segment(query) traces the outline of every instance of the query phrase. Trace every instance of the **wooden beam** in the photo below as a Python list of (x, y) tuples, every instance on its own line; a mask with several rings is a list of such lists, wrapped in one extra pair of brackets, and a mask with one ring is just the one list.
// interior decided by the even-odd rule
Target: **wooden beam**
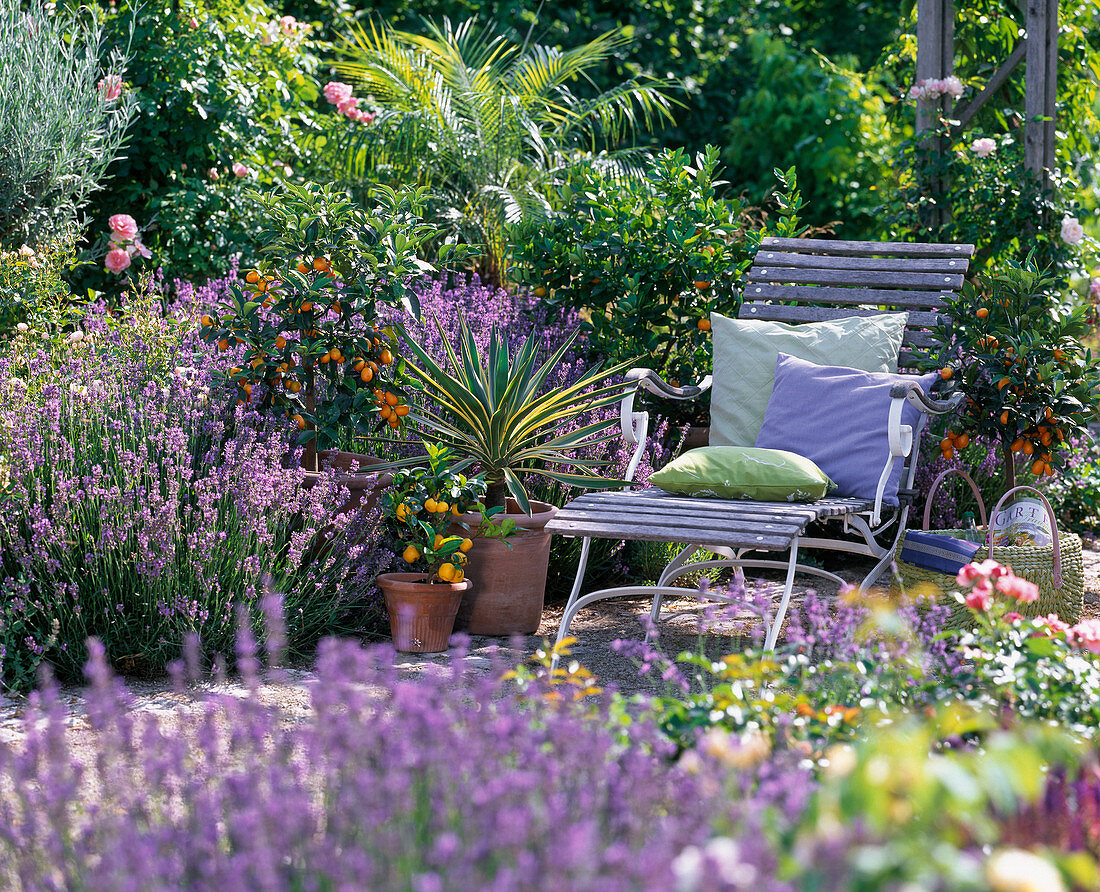
[[(954, 51), (953, 46), (954, 21), (953, 0), (918, 0), (916, 81), (945, 78), (953, 72)], [(934, 100), (918, 100), (916, 130), (918, 134), (935, 126), (938, 115), (947, 111), (945, 97)]]
[(1025, 124), (1025, 164), (1028, 169), (1040, 174), (1045, 182), (1048, 178), (1046, 171), (1053, 165), (1055, 136), (1054, 121), (1056, 93), (1057, 47), (1058, 34), (1057, 19), (1057, 0), (1027, 0), (1026, 23), (1027, 38), (1026, 43)]
[(952, 115), (958, 121), (952, 130), (952, 135), (956, 137), (965, 129), (980, 109), (1001, 87), (1024, 58), (1026, 54), (1027, 42), (1025, 37), (1019, 41), (1010, 56), (990, 78), (981, 92), (968, 103), (963, 109)]
[(1059, 0), (1047, 0), (1047, 44), (1044, 104), (1046, 108), (1044, 134), (1044, 168), (1049, 171), (1054, 170), (1056, 165), (1056, 143), (1057, 73), (1058, 69), (1059, 7)]

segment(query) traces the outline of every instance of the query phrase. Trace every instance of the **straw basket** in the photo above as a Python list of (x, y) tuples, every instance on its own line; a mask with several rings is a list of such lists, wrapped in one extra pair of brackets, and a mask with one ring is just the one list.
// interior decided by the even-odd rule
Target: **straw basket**
[[(1057, 614), (1060, 619), (1071, 624), (1078, 622), (1083, 608), (1084, 578), (1081, 540), (1074, 534), (1061, 534), (1051, 506), (1044, 495), (1031, 486), (1016, 486), (1003, 495), (992, 512), (994, 520), (973, 559), (979, 562), (991, 556), (997, 562), (1010, 566), (1015, 574), (1035, 584), (1039, 590), (1038, 601), (1018, 604), (1018, 611), (1030, 616)], [(989, 550), (995, 534), (995, 522), (999, 511), (1011, 495), (1022, 490), (1030, 490), (1042, 500), (1051, 521), (1052, 544), (1044, 546), (996, 546)], [(901, 582), (907, 592), (935, 594), (953, 609), (945, 626), (955, 628), (966, 624), (971, 618), (970, 610), (945, 595), (958, 588), (955, 577), (900, 561), (901, 542), (899, 542), (896, 561)], [(972, 530), (941, 530), (941, 534), (963, 538)], [(985, 520), (984, 509), (979, 496), (979, 509)], [(926, 505), (925, 526), (927, 530), (929, 509)], [(929, 489), (929, 503), (935, 490)]]

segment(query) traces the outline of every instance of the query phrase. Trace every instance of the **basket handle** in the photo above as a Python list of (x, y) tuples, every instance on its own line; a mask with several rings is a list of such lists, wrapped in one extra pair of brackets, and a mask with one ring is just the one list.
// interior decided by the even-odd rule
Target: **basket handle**
[(1060, 541), (1057, 520), (1050, 504), (1045, 495), (1034, 487), (1026, 485), (1019, 485), (1008, 490), (997, 503), (992, 512), (992, 521), (989, 526), (986, 543), (991, 558), (992, 557), (993, 541), (997, 514), (1009, 496), (1018, 491), (1028, 490), (1034, 493), (1040, 498), (1044, 505), (1051, 523), (1053, 546), (1053, 580), (1055, 588), (1062, 588)]
[(923, 519), (923, 527), (925, 531), (929, 530), (932, 501), (933, 497), (944, 479), (951, 474), (956, 474), (962, 477), (968, 484), (976, 499), (982, 526), (986, 526), (988, 522), (985, 506), (979, 488), (969, 474), (962, 468), (948, 468), (939, 474), (930, 485), (926, 500)]

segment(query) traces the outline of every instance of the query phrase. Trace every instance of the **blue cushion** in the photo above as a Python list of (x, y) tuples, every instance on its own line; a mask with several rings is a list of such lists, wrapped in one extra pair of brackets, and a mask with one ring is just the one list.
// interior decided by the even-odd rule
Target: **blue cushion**
[(900, 558), (909, 564), (947, 574), (955, 575), (965, 565), (971, 562), (977, 552), (982, 546), (978, 543), (968, 541), (937, 533), (910, 530), (906, 532), (903, 540)]
[[(935, 372), (920, 376), (868, 372), (844, 367), (818, 365), (780, 352), (776, 366), (775, 383), (755, 445), (764, 448), (788, 450), (810, 459), (838, 485), (833, 496), (875, 499), (879, 479), (889, 455), (888, 422), (891, 402), (890, 389), (895, 384), (917, 382), (927, 394), (939, 376)], [(896, 506), (904, 460), (896, 459), (884, 492), (883, 505)], [(902, 411), (902, 423), (915, 426), (921, 413), (906, 402)]]

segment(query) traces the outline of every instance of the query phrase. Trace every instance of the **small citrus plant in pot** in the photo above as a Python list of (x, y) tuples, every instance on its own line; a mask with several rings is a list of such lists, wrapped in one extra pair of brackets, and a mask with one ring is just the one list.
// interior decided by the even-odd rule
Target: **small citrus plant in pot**
[[(616, 377), (632, 365), (631, 360), (604, 370), (596, 366), (569, 384), (551, 384), (578, 333), (571, 335), (540, 363), (540, 339), (534, 331), (513, 351), (507, 336), (494, 328), (484, 356), (465, 320), (461, 318), (458, 354), (448, 344), (447, 369), (440, 366), (407, 332), (401, 332), (410, 352), (407, 373), (423, 394), (410, 418), (426, 434), (449, 447), (460, 461), (456, 469), (475, 468), (487, 481), (485, 500), (490, 512), (503, 511), (516, 528), (507, 541), (484, 535), (468, 556), (468, 574), (475, 580), (460, 609), (459, 626), (472, 634), (496, 635), (529, 634), (538, 630), (543, 608), (551, 535), (543, 529), (556, 512), (554, 506), (529, 499), (522, 475), (539, 476), (581, 488), (613, 488), (627, 485), (625, 481), (602, 478), (596, 470), (607, 463), (569, 455), (576, 449), (619, 436), (606, 432), (618, 423), (614, 417), (589, 422), (578, 421), (585, 413), (618, 402), (629, 386)], [(463, 516), (462, 522), (476, 529), (477, 516)], [(422, 460), (415, 458), (391, 463), (392, 468)]]
[[(336, 189), (310, 184), (253, 196), (263, 205), (268, 226), (260, 236), (264, 261), (244, 274), (244, 283), (233, 286), (228, 304), (201, 317), (202, 338), (240, 363), (227, 370), (229, 385), (237, 388), (239, 401), (291, 418), (299, 429), (298, 444), (304, 446), (303, 467), (315, 475), (327, 461), (346, 471), (374, 463), (371, 457), (329, 452), (350, 434), (400, 429), (409, 410), (394, 330), (380, 328), (376, 311), (379, 302), (419, 313), (415, 293), (408, 287), (413, 276), (436, 269), (418, 256), (440, 232), (420, 219), (424, 190), (393, 190), (381, 187), (372, 194), (373, 207), (365, 211)], [(466, 250), (452, 245), (438, 245), (441, 265), (462, 260)], [(346, 481), (356, 490), (354, 475)]]
[[(446, 650), (462, 596), (472, 585), (465, 572), (474, 536), (507, 537), (513, 526), (508, 522), (497, 525), (490, 518), (504, 510), (489, 511), (481, 501), (487, 488), (483, 477), (468, 477), (456, 470), (452, 453), (444, 447), (426, 443), (428, 464), (398, 470), (382, 499), (382, 515), (389, 544), (407, 566), (409, 571), (381, 574), (376, 581), (384, 595), (395, 645), (398, 651), (428, 653)], [(474, 531), (460, 524), (454, 533), (456, 519), (474, 511), (481, 522)]]

